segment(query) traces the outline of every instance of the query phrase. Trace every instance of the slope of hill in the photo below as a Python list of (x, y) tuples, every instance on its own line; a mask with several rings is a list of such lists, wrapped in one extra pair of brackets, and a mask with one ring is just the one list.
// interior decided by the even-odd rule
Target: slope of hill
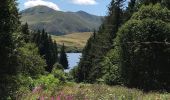
[(73, 12), (67, 12), (57, 11), (52, 9), (45, 6), (35, 6), (37, 7), (30, 8), (25, 10), (21, 12), (21, 20), (23, 24), (27, 22), (32, 30), (36, 30), (38, 29), (42, 30), (43, 28), (48, 32), (51, 34), (57, 35), (61, 35), (69, 33), (78, 32), (88, 32), (98, 28), (101, 25), (103, 17), (92, 15), (87, 13), (83, 11)]
[(85, 46), (87, 41), (90, 37), (92, 34), (91, 32), (85, 32), (81, 33), (74, 33), (66, 35), (58, 36), (52, 36), (53, 40), (54, 40), (60, 45), (62, 45), (64, 43), (66, 47), (67, 52), (81, 52), (81, 51), (84, 47)]

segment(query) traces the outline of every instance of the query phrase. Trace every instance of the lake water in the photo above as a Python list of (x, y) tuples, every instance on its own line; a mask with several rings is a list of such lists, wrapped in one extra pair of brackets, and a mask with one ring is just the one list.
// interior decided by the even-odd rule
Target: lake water
[(73, 67), (77, 66), (80, 60), (80, 58), (82, 54), (80, 53), (67, 53), (67, 55), (69, 66), (69, 70), (75, 68)]

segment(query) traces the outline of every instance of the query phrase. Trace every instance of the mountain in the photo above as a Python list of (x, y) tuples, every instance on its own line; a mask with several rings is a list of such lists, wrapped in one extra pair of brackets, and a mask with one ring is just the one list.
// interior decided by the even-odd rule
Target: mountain
[(75, 32), (86, 32), (93, 31), (93, 30), (98, 28), (101, 25), (103, 18), (104, 17), (92, 15), (87, 13), (83, 11), (73, 12), (67, 12), (57, 11), (52, 9), (45, 6), (37, 6), (35, 7), (26, 9), (26, 10), (21, 11), (21, 20), (22, 24), (26, 23), (26, 21), (29, 25), (30, 29), (34, 30), (38, 30), (38, 29), (42, 30), (43, 28), (49, 33), (55, 35), (60, 35), (67, 34)]

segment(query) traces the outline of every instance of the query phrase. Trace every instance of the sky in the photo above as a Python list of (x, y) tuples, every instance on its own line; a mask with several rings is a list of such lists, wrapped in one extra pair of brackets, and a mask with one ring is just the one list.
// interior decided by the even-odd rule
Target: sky
[(18, 4), (19, 4), (18, 6), (20, 11), (21, 11), (27, 8), (33, 7), (38, 5), (42, 5), (47, 6), (54, 9), (54, 10), (61, 11), (70, 11), (74, 12), (82, 10), (83, 11), (87, 12), (91, 14), (102, 16), (103, 16), (107, 15), (108, 5), (110, 4), (111, 0), (18, 0)]

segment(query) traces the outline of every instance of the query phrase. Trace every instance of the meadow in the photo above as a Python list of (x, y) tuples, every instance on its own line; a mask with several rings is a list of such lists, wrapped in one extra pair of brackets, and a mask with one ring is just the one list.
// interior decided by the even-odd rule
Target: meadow
[(111, 86), (99, 84), (83, 84), (69, 83), (64, 86), (53, 89), (53, 92), (52, 90), (48, 90), (44, 91), (42, 90), (37, 92), (31, 93), (24, 95), (27, 97), (23, 97), (23, 98), (19, 100), (35, 100), (35, 98), (40, 98), (40, 100), (170, 100), (170, 94), (168, 93), (161, 93), (155, 92), (145, 93), (140, 90), (134, 89), (130, 89), (125, 87), (119, 86)]

